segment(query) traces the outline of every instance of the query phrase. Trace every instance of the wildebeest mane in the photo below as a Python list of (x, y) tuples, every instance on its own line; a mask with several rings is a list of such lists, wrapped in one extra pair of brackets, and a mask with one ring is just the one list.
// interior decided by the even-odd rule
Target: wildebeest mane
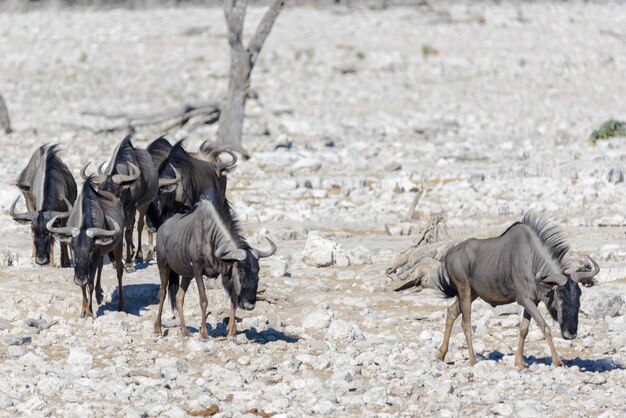
[(528, 211), (524, 216), (521, 223), (528, 226), (534, 232), (544, 248), (556, 263), (560, 266), (563, 271), (566, 267), (566, 257), (569, 251), (569, 246), (566, 241), (565, 237), (565, 233), (563, 229), (548, 220), (538, 216)]
[(161, 136), (150, 143), (147, 149), (152, 158), (156, 168), (159, 169), (161, 164), (168, 156), (172, 148), (172, 146), (169, 142), (165, 137), (166, 136)]
[(101, 192), (97, 190), (92, 181), (95, 176), (93, 175), (87, 178), (83, 185), (82, 193), (81, 210), (82, 217), (81, 222), (82, 226), (89, 227), (95, 227), (106, 228), (106, 223), (105, 216), (114, 205), (113, 200), (114, 196), (107, 192)]
[[(45, 151), (45, 164), (43, 168), (43, 177), (44, 181), (43, 188), (43, 200), (40, 204), (42, 210), (56, 210), (66, 206), (62, 198), (65, 197), (71, 202), (76, 198), (76, 186), (74, 181), (66, 181), (73, 176), (65, 163), (58, 157), (59, 148), (58, 144), (48, 145)], [(60, 203), (62, 207), (55, 207)]]

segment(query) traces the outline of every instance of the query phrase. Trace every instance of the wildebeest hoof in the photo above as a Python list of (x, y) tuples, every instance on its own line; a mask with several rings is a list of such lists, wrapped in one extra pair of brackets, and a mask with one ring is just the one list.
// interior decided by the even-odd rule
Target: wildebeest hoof
[(517, 363), (516, 361), (516, 365), (519, 371), (522, 371), (526, 369), (527, 368), (526, 364), (522, 362), (523, 363)]
[(564, 366), (564, 365), (563, 361), (559, 358), (553, 358), (553, 359), (552, 363), (554, 367), (560, 367)]
[(227, 340), (235, 344), (237, 344), (237, 337), (235, 336), (227, 336)]
[(160, 336), (162, 333), (162, 331), (161, 326), (155, 326), (154, 328), (154, 332), (155, 334)]
[(122, 304), (118, 304), (117, 310), (119, 311), (123, 311), (125, 310), (125, 306), (122, 302)]
[(125, 270), (127, 273), (131, 273), (135, 272), (134, 264), (132, 262), (130, 263), (126, 263), (124, 266)]
[(186, 328), (188, 327), (183, 327), (185, 328), (181, 328), (181, 333), (183, 337), (190, 337), (191, 335), (188, 329)]
[(440, 361), (445, 361), (445, 356), (446, 354), (439, 353), (436, 355), (436, 359)]
[(98, 305), (101, 305), (103, 301), (103, 293), (101, 289), (96, 291), (96, 300)]

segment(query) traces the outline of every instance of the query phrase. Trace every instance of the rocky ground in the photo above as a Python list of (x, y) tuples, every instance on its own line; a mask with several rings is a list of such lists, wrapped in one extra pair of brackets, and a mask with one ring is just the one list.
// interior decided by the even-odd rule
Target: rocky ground
[[(183, 340), (167, 309), (169, 327), (163, 337), (152, 334), (158, 298), (158, 274), (155, 264), (141, 265), (124, 276), (127, 313), (117, 312), (114, 269), (104, 267), (105, 299), (96, 320), (79, 319), (80, 290), (71, 281), (72, 269), (39, 268), (30, 261), (30, 228), (14, 223), (5, 211), (18, 193), (12, 182), (37, 146), (55, 139), (64, 145), (63, 157), (76, 175), (87, 160), (104, 161), (124, 132), (94, 135), (76, 124), (104, 127), (109, 121), (80, 115), (81, 111), (152, 112), (223, 95), (227, 85), (228, 52), (221, 9), (83, 10), (0, 14), (0, 91), (10, 107), (15, 133), (0, 137), (0, 207), (0, 415), (71, 416), (338, 416), (625, 416), (626, 312), (623, 300), (626, 284), (624, 138), (589, 144), (589, 132), (611, 117), (626, 119), (626, 7), (619, 4), (544, 3), (528, 5), (481, 3), (462, 5), (437, 2), (433, 8), (395, 7), (384, 10), (299, 7), (286, 9), (274, 27), (252, 77), (259, 99), (249, 102), (244, 143), (254, 154), (229, 177), (229, 195), (252, 242), (266, 233), (278, 243), (279, 253), (261, 264), (263, 298), (253, 312), (239, 312), (237, 344), (226, 340), (222, 321), (226, 300), (218, 284), (209, 282), (211, 339), (199, 339), (197, 293), (192, 285), (185, 309), (194, 336)], [(567, 230), (575, 259), (590, 254), (601, 264), (600, 285), (583, 291), (578, 339), (565, 342), (550, 321), (565, 367), (551, 368), (548, 345), (534, 324), (526, 344), (527, 371), (517, 371), (513, 359), (520, 313), (516, 304), (496, 309), (478, 301), (473, 304), (474, 343), (480, 362), (469, 367), (465, 340), (457, 322), (446, 364), (434, 359), (443, 335), (446, 302), (431, 290), (392, 294), (379, 290), (389, 283), (384, 273), (396, 255), (410, 245), (431, 214), (444, 212), (453, 238), (497, 235), (529, 209), (553, 218)], [(215, 135), (214, 126), (189, 133), (189, 150)], [(427, 189), (417, 207), (417, 220), (407, 223), (405, 215), (418, 187)], [(329, 239), (326, 260), (312, 257), (305, 244)], [(160, 133), (158, 128), (140, 130), (134, 144), (144, 146)], [(249, 10), (250, 32), (264, 10)]]

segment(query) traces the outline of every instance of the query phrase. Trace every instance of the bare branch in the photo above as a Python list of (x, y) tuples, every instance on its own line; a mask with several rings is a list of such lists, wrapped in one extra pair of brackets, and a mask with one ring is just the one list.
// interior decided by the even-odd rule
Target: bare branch
[(285, 4), (287, 0), (274, 0), (259, 24), (254, 35), (250, 41), (247, 48), (250, 58), (250, 66), (253, 67), (257, 59), (261, 49), (278, 15)]
[(227, 28), (229, 33), (228, 36), (229, 42), (233, 48), (237, 45), (243, 46), (242, 40), (247, 4), (247, 0), (224, 0), (224, 11)]

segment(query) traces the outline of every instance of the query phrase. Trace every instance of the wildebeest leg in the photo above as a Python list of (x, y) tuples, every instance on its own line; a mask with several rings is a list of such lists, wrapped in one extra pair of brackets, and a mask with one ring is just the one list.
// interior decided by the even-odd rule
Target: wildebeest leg
[(468, 347), (470, 364), (475, 365), (477, 361), (476, 360), (472, 342), (471, 317), (471, 305), (476, 296), (468, 285), (461, 287), (457, 286), (459, 291), (458, 299), (460, 311), (462, 315), (462, 326), (466, 339)]
[(450, 337), (453, 325), (460, 313), (459, 303), (458, 299), (448, 308), (447, 312), (446, 327), (444, 336), (443, 341), (438, 354), (437, 355), (437, 360), (444, 361), (448, 350)]
[(125, 307), (123, 295), (123, 290), (122, 279), (124, 268), (122, 261), (123, 252), (121, 242), (113, 251), (114, 257), (116, 261), (115, 265), (118, 283), (118, 311), (124, 311)]
[(61, 242), (60, 244), (61, 252), (61, 268), (70, 267), (70, 261), (69, 256), (68, 245), (65, 243)]
[(136, 214), (136, 210), (133, 208), (125, 213), (125, 230), (126, 254), (126, 268), (133, 268), (133, 261), (134, 247), (132, 239), (133, 230), (135, 219)]
[(166, 264), (162, 266), (159, 266), (160, 280), (161, 281), (160, 288), (160, 298), (158, 311), (156, 320), (154, 326), (154, 332), (160, 335), (162, 331), (161, 326), (162, 325), (161, 321), (164, 302), (166, 298), (170, 271), (170, 267)]
[(523, 354), (525, 339), (527, 336), (529, 329), (531, 314), (524, 308), (522, 320), (520, 326), (519, 334), (518, 347), (515, 356), (515, 362), (518, 368), (521, 370), (526, 368), (523, 358)]
[(230, 340), (236, 341), (236, 302), (231, 300), (231, 306), (228, 327), (228, 333), (227, 335)]
[(135, 261), (143, 262), (142, 239), (142, 235), (144, 227), (145, 219), (145, 214), (147, 210), (147, 205), (138, 208), (137, 213), (138, 211), (137, 228), (137, 233), (138, 239), (137, 250), (135, 254)]
[(87, 295), (86, 286), (81, 286), (82, 294), (83, 298), (82, 303), (82, 308), (80, 317), (83, 318), (86, 316), (88, 308), (88, 300)]
[(208, 338), (208, 332), (206, 324), (206, 314), (208, 302), (207, 299), (203, 277), (201, 270), (197, 270), (193, 272), (195, 277), (198, 290), (201, 310), (201, 314), (200, 331), (201, 337), (205, 339)]
[(97, 272), (96, 287), (96, 300), (99, 306), (102, 303), (103, 299), (103, 290), (101, 286), (101, 275), (103, 267), (103, 257), (100, 257), (100, 259)]
[(52, 241), (50, 242), (49, 261), (49, 266), (54, 268), (55, 267), (54, 254), (54, 242)]
[(533, 301), (525, 299), (517, 302), (521, 305), (528, 311), (531, 316), (535, 321), (539, 327), (547, 341), (551, 351), (552, 358), (552, 362), (555, 367), (564, 365), (561, 359), (554, 346), (553, 342), (550, 328), (544, 319), (541, 315), (538, 308)]
[(186, 326), (183, 311), (183, 307), (185, 295), (190, 283), (191, 279), (190, 277), (182, 277), (181, 283), (180, 287), (176, 296), (176, 307), (179, 315), (180, 321), (181, 331), (182, 335), (186, 337), (191, 336)]

